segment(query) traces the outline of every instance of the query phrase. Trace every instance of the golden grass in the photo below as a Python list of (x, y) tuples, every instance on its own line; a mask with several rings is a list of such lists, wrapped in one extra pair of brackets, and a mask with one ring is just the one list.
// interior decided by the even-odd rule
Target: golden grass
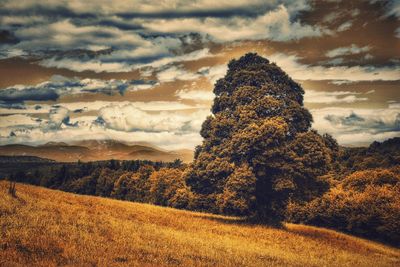
[(369, 241), (324, 229), (300, 225), (287, 224), (285, 229), (277, 229), (256, 225), (248, 225), (235, 218), (184, 211), (148, 205), (88, 196), (83, 196), (27, 185), (17, 184), (17, 200), (6, 194), (8, 184), (0, 180), (0, 224), (1, 228), (0, 249), (0, 266), (53, 266), (57, 265), (98, 266), (166, 266), (174, 265), (193, 266), (383, 266), (400, 266), (400, 250)]

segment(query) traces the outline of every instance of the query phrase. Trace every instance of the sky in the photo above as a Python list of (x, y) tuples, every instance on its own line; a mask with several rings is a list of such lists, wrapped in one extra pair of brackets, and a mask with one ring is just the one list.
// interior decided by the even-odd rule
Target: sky
[(342, 146), (359, 146), (400, 136), (400, 1), (355, 0), (351, 1), (330, 0), (323, 1), (291, 0), (216, 0), (113, 1), (109, 0), (87, 1), (70, 0), (26, 1), (0, 0), (0, 145), (13, 144), (39, 145), (49, 142), (62, 142), (71, 143), (88, 139), (112, 139), (128, 143), (145, 142), (168, 150), (191, 149), (202, 142), (199, 133), (203, 120), (208, 116), (214, 95), (212, 91), (214, 82), (226, 74), (226, 65), (232, 58), (238, 58), (248, 52), (256, 52), (274, 62), (305, 89), (305, 105), (313, 115), (313, 129), (333, 135)]

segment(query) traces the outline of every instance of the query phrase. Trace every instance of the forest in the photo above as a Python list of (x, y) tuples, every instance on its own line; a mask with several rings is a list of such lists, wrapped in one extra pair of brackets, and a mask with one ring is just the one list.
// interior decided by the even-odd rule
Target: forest
[(183, 209), (246, 217), (249, 222), (267, 224), (282, 228), (282, 222), (292, 222), (325, 227), (400, 246), (400, 138), (393, 138), (383, 142), (374, 142), (368, 147), (349, 148), (340, 146), (332, 136), (319, 133), (311, 128), (312, 116), (303, 104), (303, 89), (275, 64), (260, 56), (251, 53), (229, 63), (227, 75), (216, 82), (214, 90), (215, 97), (211, 115), (204, 122), (200, 133), (204, 142), (196, 148), (193, 163), (183, 164), (179, 159), (172, 162), (132, 161), (117, 161), (62, 163), (27, 157), (1, 157), (2, 178), (70, 192), (166, 206)]

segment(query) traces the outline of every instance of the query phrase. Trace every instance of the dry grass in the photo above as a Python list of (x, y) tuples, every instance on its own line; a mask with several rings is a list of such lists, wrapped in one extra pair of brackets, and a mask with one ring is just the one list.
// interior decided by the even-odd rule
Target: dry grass
[(1, 227), (0, 250), (0, 266), (44, 266), (67, 265), (92, 266), (167, 266), (171, 265), (198, 266), (400, 266), (400, 250), (372, 242), (324, 229), (299, 225), (288, 224), (285, 229), (275, 229), (264, 226), (248, 225), (235, 218), (204, 214), (88, 196), (81, 196), (27, 185), (17, 184), (17, 198), (13, 198), (7, 194), (7, 183), (0, 180), (0, 223)]

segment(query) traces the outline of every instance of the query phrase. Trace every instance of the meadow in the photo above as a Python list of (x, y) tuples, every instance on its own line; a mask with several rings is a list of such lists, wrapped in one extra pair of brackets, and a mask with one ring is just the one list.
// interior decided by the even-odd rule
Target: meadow
[(281, 229), (247, 223), (240, 218), (192, 212), (156, 206), (89, 196), (84, 196), (17, 183), (16, 199), (7, 194), (8, 183), (0, 180), (0, 225), (1, 229), (0, 248), (0, 266), (53, 266), (64, 265), (89, 266), (275, 266), (400, 266), (400, 249), (322, 228), (292, 224), (287, 224)]

